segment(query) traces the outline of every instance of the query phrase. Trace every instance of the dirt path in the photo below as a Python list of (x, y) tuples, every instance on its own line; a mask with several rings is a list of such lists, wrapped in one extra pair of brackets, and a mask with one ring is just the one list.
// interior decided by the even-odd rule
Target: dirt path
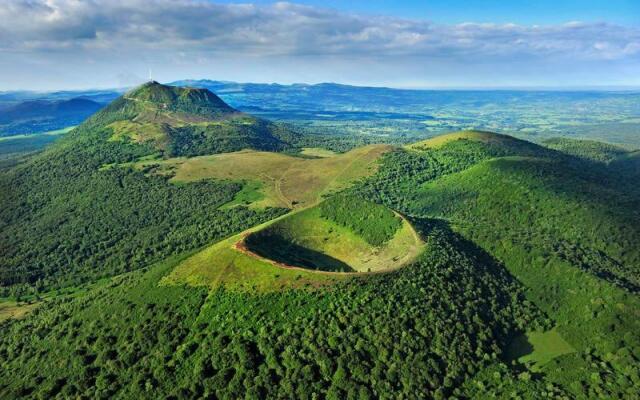
[(292, 208), (293, 201), (289, 200), (283, 193), (281, 188), (282, 182), (283, 181), (285, 176), (290, 169), (291, 169), (291, 165), (287, 167), (287, 169), (281, 174), (280, 178), (276, 179), (275, 182), (274, 189), (275, 187), (276, 195), (280, 198), (281, 202), (282, 200), (287, 207), (288, 208)]
[(323, 193), (335, 183), (337, 179), (343, 175), (347, 170), (349, 170), (353, 163), (360, 159), (369, 154), (369, 150), (368, 152), (361, 154), (358, 156), (352, 159), (335, 177), (328, 182), (320, 193), (319, 197)]

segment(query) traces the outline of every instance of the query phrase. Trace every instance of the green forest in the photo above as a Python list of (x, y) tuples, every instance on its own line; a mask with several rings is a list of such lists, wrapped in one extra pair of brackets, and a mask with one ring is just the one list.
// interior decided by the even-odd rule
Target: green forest
[[(510, 273), (528, 288), (527, 298), (553, 320), (559, 330), (578, 350), (574, 353), (559, 357), (543, 367), (539, 380), (563, 385), (572, 397), (587, 398), (603, 396), (609, 398), (634, 398), (639, 380), (640, 340), (634, 333), (640, 329), (636, 315), (640, 308), (638, 296), (638, 219), (638, 190), (627, 186), (625, 172), (563, 153), (551, 152), (544, 148), (489, 145), (458, 139), (439, 148), (422, 151), (400, 151), (386, 155), (378, 174), (353, 190), (414, 218), (436, 218), (501, 262)], [(490, 375), (484, 375), (482, 387), (506, 395)], [(457, 152), (456, 163), (447, 162)]]
[[(327, 291), (302, 290), (258, 296), (221, 290), (210, 292), (197, 288), (157, 286), (158, 279), (173, 265), (171, 261), (119, 277), (79, 298), (59, 300), (46, 309), (38, 309), (27, 319), (5, 326), (0, 345), (3, 365), (0, 390), (5, 396), (56, 397), (95, 396), (103, 398), (192, 398), (197, 397), (230, 398), (311, 398), (316, 397), (357, 399), (463, 395), (460, 384), (500, 358), (502, 348), (512, 332), (532, 325), (544, 327), (548, 320), (524, 299), (523, 288), (479, 249), (436, 223), (425, 222), (420, 226), (430, 245), (418, 263), (392, 274), (350, 281)], [(69, 367), (38, 369), (37, 365), (52, 365), (63, 359)], [(28, 336), (18, 334), (26, 329), (33, 333)]]
[[(237, 150), (238, 146), (296, 154), (310, 143), (340, 151), (358, 144), (352, 140), (316, 141), (317, 136), (264, 121), (265, 131), (237, 128), (240, 142), (227, 142), (229, 122), (219, 117), (236, 112), (209, 91), (171, 88), (153, 82), (120, 98), (49, 147), (0, 170), (0, 370), (0, 398), (208, 399), (423, 399), (637, 399), (640, 378), (640, 196), (637, 151), (607, 144), (559, 139), (538, 144), (488, 132), (465, 131), (386, 151), (368, 176), (328, 194), (307, 209), (249, 207), (236, 198), (250, 182), (216, 178), (174, 183), (166, 176), (133, 169), (133, 163), (150, 156), (159, 165), (176, 154), (184, 157)], [(394, 270), (360, 274), (333, 259), (324, 271), (298, 270), (253, 259), (238, 245), (274, 232), (316, 234), (312, 226), (293, 226), (299, 222), (326, 224), (355, 236), (377, 252), (407, 224), (425, 245), (417, 256)], [(287, 237), (286, 243), (261, 240), (271, 254), (286, 253), (287, 263), (330, 255), (295, 253), (296, 237)], [(194, 265), (213, 249), (221, 264), (208, 271), (206, 262)], [(20, 317), (4, 316), (4, 309), (26, 307)], [(201, 272), (206, 279), (189, 279), (189, 265)], [(324, 230), (314, 243), (330, 241), (332, 232)], [(138, 129), (153, 124), (151, 141)], [(220, 275), (230, 276), (242, 283), (231, 286)], [(245, 114), (232, 122), (259, 121)], [(164, 279), (182, 266), (176, 279)], [(355, 159), (343, 166), (346, 175)]]
[(361, 236), (371, 245), (378, 246), (390, 240), (401, 226), (401, 222), (400, 218), (387, 208), (378, 204), (364, 200), (351, 196), (334, 196), (324, 201), (320, 205), (320, 212), (322, 217), (333, 221), (341, 225), (350, 229)]

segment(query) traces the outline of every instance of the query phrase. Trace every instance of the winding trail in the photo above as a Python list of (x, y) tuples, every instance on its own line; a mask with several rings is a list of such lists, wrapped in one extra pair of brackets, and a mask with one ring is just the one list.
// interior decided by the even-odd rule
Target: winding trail
[(276, 193), (276, 195), (280, 198), (281, 202), (282, 200), (287, 207), (288, 208), (292, 208), (293, 204), (293, 201), (289, 200), (284, 194), (281, 189), (282, 183), (287, 172), (291, 169), (291, 165), (290, 164), (281, 175), (280, 178), (276, 179), (275, 182), (274, 186)]

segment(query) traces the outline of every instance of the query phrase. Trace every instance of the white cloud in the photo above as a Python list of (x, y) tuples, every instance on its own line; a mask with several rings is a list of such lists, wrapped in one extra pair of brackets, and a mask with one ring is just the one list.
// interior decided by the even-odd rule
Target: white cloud
[(590, 24), (575, 22), (553, 26), (525, 26), (513, 24), (479, 24), (437, 25), (426, 21), (344, 14), (337, 11), (287, 3), (278, 3), (268, 6), (218, 4), (193, 0), (110, 1), (48, 0), (9, 0), (0, 4), (0, 44), (6, 50), (20, 50), (43, 51), (73, 49), (82, 50), (111, 48), (185, 50), (204, 52), (250, 52), (257, 55), (292, 54), (361, 54), (429, 56), (433, 55), (466, 56), (471, 52), (478, 55), (508, 55), (514, 53), (545, 57), (550, 55), (589, 58), (627, 57), (634, 54), (640, 39), (640, 29), (604, 24)]
[(214, 60), (218, 57), (243, 59), (266, 60), (271, 57), (287, 58), (291, 61), (313, 57), (325, 64), (333, 58), (368, 60), (392, 64), (413, 62), (428, 65), (426, 60), (442, 60), (460, 66), (471, 61), (501, 63), (509, 61), (549, 64), (571, 61), (637, 63), (640, 58), (640, 28), (600, 23), (571, 22), (560, 25), (533, 25), (470, 23), (451, 25), (436, 24), (428, 21), (343, 13), (339, 11), (289, 3), (260, 6), (249, 4), (216, 4), (208, 1), (188, 0), (5, 0), (0, 3), (0, 50), (5, 64), (18, 61), (43, 59), (54, 64), (66, 58), (75, 62), (111, 59), (114, 64), (126, 62), (127, 58), (136, 57), (183, 65), (185, 60)]

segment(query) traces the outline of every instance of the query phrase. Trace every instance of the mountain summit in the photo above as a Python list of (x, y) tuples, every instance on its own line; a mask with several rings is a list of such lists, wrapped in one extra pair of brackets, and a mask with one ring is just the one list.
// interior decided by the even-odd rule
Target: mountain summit
[(158, 105), (167, 110), (197, 114), (212, 117), (218, 117), (227, 114), (239, 112), (228, 105), (216, 95), (207, 89), (200, 89), (196, 88), (171, 86), (163, 85), (155, 81), (151, 81), (136, 88), (124, 95), (124, 98), (128, 100)]
[(289, 146), (278, 137), (280, 133), (284, 133), (283, 128), (272, 123), (234, 109), (209, 90), (186, 87), (169, 86), (152, 81), (140, 86), (126, 93), (85, 122), (80, 128), (85, 131), (107, 131), (109, 141), (115, 142), (134, 143), (148, 146), (166, 156), (191, 156), (238, 151), (244, 149), (275, 151), (284, 149)]

